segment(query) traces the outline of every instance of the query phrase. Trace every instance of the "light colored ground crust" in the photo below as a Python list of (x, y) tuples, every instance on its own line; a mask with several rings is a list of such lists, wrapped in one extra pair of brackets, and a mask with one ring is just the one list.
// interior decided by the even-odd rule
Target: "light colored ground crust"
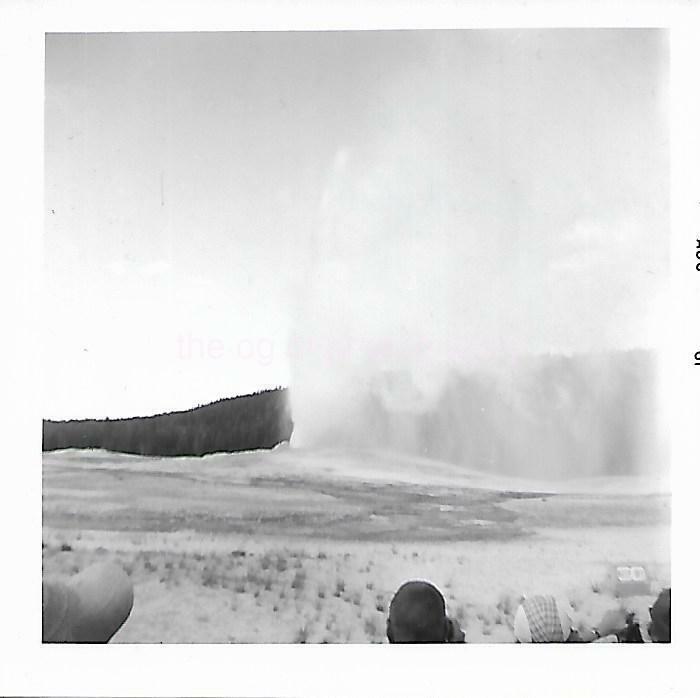
[[(94, 451), (69, 451), (44, 454), (43, 527), (45, 574), (72, 575), (95, 560), (120, 561), (135, 582), (135, 603), (130, 617), (114, 642), (383, 642), (387, 606), (392, 593), (405, 578), (428, 578), (444, 590), (449, 612), (460, 620), (470, 642), (512, 642), (512, 616), (521, 593), (564, 593), (592, 623), (617, 603), (609, 573), (611, 564), (629, 561), (646, 564), (656, 588), (670, 583), (669, 536), (670, 496), (649, 494), (654, 485), (633, 480), (588, 482), (580, 494), (553, 494), (557, 484), (515, 483), (477, 473), (456, 474), (442, 464), (431, 481), (430, 463), (380, 455), (296, 454), (290, 451), (173, 459), (144, 458)], [(624, 600), (644, 618), (652, 595)]]

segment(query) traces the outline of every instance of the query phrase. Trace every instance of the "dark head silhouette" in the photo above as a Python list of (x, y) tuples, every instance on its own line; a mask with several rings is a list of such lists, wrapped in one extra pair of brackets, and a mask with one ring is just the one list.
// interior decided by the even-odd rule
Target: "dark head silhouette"
[(390, 643), (442, 643), (448, 641), (449, 623), (445, 611), (445, 602), (441, 593), (434, 585), (424, 581), (410, 581), (405, 583), (397, 590), (391, 602), (387, 624), (387, 636)]
[(651, 621), (648, 627), (649, 634), (653, 642), (669, 643), (671, 640), (671, 592), (670, 588), (666, 588), (661, 592), (653, 605), (649, 610)]
[(60, 642), (77, 643), (107, 643), (122, 626), (131, 612), (134, 598), (132, 581), (121, 567), (108, 563), (97, 563), (66, 580), (42, 580), (42, 641), (48, 643)]

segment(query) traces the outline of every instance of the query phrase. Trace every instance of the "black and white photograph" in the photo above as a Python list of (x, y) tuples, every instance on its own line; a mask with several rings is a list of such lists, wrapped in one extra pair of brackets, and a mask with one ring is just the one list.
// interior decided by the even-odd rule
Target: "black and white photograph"
[(44, 643), (437, 643), (670, 642), (670, 454), (661, 349), (669, 276), (668, 33), (659, 29), (466, 30), (137, 33), (54, 33), (45, 38), (45, 178), (42, 533)]
[[(594, 3), (369, 0), (287, 1), (68, 3), (10, 0), (0, 8), (0, 184), (5, 266), (1, 276), (4, 447), (0, 503), (1, 582), (0, 694), (11, 696), (235, 696), (289, 698), (376, 696), (691, 696), (697, 493), (700, 261), (700, 93), (696, 90), (700, 4), (693, 1)], [(678, 609), (671, 623), (671, 586)]]

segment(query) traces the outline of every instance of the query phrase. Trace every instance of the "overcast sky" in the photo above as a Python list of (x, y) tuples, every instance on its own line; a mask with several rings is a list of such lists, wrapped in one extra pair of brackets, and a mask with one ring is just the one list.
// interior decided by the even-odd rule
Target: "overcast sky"
[(668, 266), (667, 44), (665, 32), (640, 30), (483, 31), (48, 35), (46, 43), (46, 228), (44, 250), (44, 400), (46, 417), (125, 416), (178, 409), (266, 387), (303, 380), (309, 372), (360, 361), (377, 366), (412, 365), (412, 359), (467, 366), (478, 356), (606, 350), (658, 344)]

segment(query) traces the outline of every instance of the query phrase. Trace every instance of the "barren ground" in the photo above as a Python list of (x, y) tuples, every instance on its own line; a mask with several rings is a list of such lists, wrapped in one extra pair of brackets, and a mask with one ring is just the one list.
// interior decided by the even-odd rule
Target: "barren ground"
[(98, 558), (119, 561), (135, 581), (135, 606), (115, 642), (382, 642), (387, 608), (393, 592), (407, 578), (428, 578), (444, 591), (449, 613), (458, 618), (471, 642), (512, 642), (512, 616), (522, 593), (562, 593), (593, 623), (607, 609), (623, 602), (644, 617), (654, 594), (617, 600), (610, 572), (613, 563), (643, 563), (652, 577), (652, 591), (670, 583), (670, 497), (659, 482), (629, 478), (587, 480), (561, 485), (496, 477), (426, 460), (378, 453), (279, 451), (216, 455), (199, 458), (151, 458), (96, 451), (70, 450), (43, 454), (43, 558), (45, 575), (72, 575)]

